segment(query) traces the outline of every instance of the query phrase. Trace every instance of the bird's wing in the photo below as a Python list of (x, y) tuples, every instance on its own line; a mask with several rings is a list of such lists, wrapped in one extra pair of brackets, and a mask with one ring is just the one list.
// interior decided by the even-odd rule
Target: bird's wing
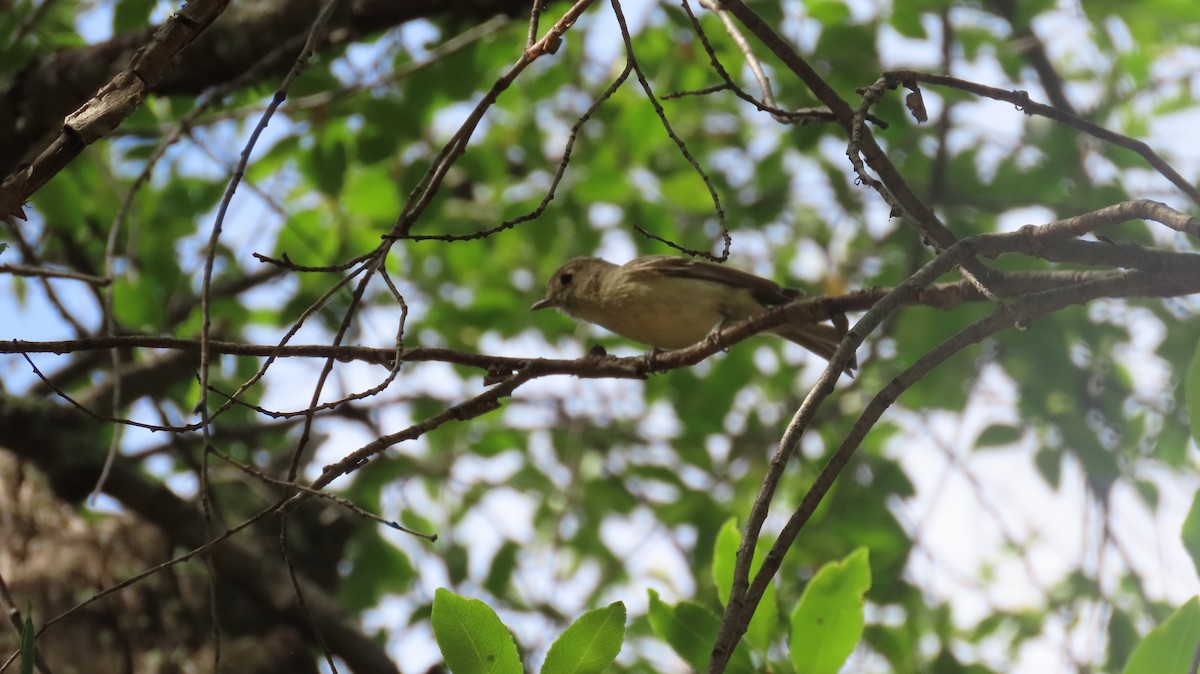
[(728, 266), (664, 255), (651, 255), (637, 258), (625, 264), (622, 268), (633, 273), (649, 273), (705, 280), (749, 290), (754, 298), (766, 306), (789, 303), (802, 294), (796, 290), (783, 288), (772, 281)]

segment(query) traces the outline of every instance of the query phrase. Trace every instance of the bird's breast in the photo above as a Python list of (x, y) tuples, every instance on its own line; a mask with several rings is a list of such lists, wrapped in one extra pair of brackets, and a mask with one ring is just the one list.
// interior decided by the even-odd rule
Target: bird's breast
[(704, 280), (664, 276), (642, 277), (646, 275), (616, 277), (602, 293), (605, 301), (578, 311), (579, 317), (599, 325), (627, 338), (662, 349), (678, 349), (690, 346), (704, 339), (722, 321), (740, 319), (762, 310), (746, 290)]

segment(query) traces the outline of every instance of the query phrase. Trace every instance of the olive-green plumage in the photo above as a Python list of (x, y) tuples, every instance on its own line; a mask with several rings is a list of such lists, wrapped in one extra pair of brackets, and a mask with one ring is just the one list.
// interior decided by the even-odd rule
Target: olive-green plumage
[[(599, 325), (627, 338), (661, 349), (680, 349), (701, 341), (716, 329), (763, 312), (773, 306), (789, 303), (801, 295), (799, 291), (783, 288), (772, 281), (726, 266), (668, 256), (644, 256), (619, 266), (598, 258), (586, 257), (575, 258), (562, 265), (550, 279), (545, 298), (533, 305), (533, 309), (556, 308), (573, 317)], [(828, 324), (797, 323), (780, 326), (770, 331), (827, 359), (832, 356), (840, 340), (837, 330)]]

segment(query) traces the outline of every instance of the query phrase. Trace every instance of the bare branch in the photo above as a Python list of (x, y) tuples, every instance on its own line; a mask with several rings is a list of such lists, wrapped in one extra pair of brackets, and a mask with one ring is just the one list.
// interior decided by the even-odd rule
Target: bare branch
[(1039, 115), (1074, 128), (1106, 142), (1132, 151), (1142, 157), (1151, 166), (1196, 203), (1200, 205), (1200, 191), (1166, 162), (1145, 143), (1111, 131), (1059, 108), (1033, 101), (1025, 91), (1008, 91), (957, 78), (940, 75), (928, 74), (910, 70), (885, 71), (881, 79), (889, 89), (901, 85), (915, 89), (915, 82), (921, 82), (948, 87), (992, 99), (1011, 103), (1028, 116)]
[(50, 278), (74, 280), (97, 286), (104, 286), (110, 284), (110, 279), (76, 272), (25, 265), (0, 264), (0, 274), (10, 274), (16, 276)]
[[(1150, 292), (1200, 292), (1200, 255), (1154, 251), (1137, 246), (1095, 243), (1073, 239), (1076, 234), (1131, 217), (1129, 211), (1157, 213), (1158, 217), (1173, 218), (1171, 209), (1151, 201), (1125, 203), (1076, 218), (1039, 227), (1029, 226), (1012, 233), (978, 235), (964, 239), (934, 258), (873, 306), (847, 334), (819, 381), (814, 385), (789, 424), (771, 461), (750, 513), (736, 559), (732, 589), (713, 650), (709, 673), (721, 672), (745, 630), (769, 577), (760, 572), (751, 586), (749, 573), (753, 552), (783, 472), (821, 404), (833, 392), (835, 382), (864, 338), (873, 332), (887, 316), (918, 297), (937, 278), (972, 257), (1020, 253), (1045, 259), (1139, 268), (1139, 275), (1120, 273), (1019, 298), (1016, 303), (1023, 313), (1001, 306), (992, 315), (925, 355), (910, 371), (917, 378), (955, 352), (993, 332), (1059, 308), (1104, 296), (1123, 296)], [(812, 491), (815, 502), (802, 501), (802, 508), (815, 508), (854, 450), (850, 449), (829, 469), (828, 484), (821, 482)], [(863, 436), (849, 435), (842, 447), (856, 447), (875, 418), (858, 430)], [(900, 385), (895, 394), (910, 386), (893, 381), (884, 391)], [(896, 399), (887, 396), (879, 414)]]
[(53, 176), (63, 169), (90, 144), (107, 135), (140, 106), (147, 90), (159, 81), (187, 46), (225, 10), (229, 0), (194, 0), (185, 5), (156, 31), (151, 39), (138, 50), (129, 66), (105, 85), (89, 100), (67, 118), (59, 136), (31, 163), (6, 177), (0, 187), (0, 216), (19, 214), (24, 203)]

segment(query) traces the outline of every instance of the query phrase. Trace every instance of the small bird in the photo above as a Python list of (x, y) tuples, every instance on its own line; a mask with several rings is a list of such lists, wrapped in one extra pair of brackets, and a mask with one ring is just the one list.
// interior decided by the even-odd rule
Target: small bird
[[(663, 350), (681, 349), (699, 342), (728, 324), (759, 314), (774, 306), (790, 303), (803, 295), (800, 291), (781, 287), (774, 282), (727, 266), (669, 256), (655, 255), (637, 258), (621, 266), (593, 257), (578, 257), (563, 264), (550, 279), (545, 298), (534, 304), (532, 310), (556, 308), (570, 316), (596, 324), (627, 338)], [(813, 323), (791, 323), (769, 330), (827, 359), (832, 357), (842, 336), (832, 325)]]

